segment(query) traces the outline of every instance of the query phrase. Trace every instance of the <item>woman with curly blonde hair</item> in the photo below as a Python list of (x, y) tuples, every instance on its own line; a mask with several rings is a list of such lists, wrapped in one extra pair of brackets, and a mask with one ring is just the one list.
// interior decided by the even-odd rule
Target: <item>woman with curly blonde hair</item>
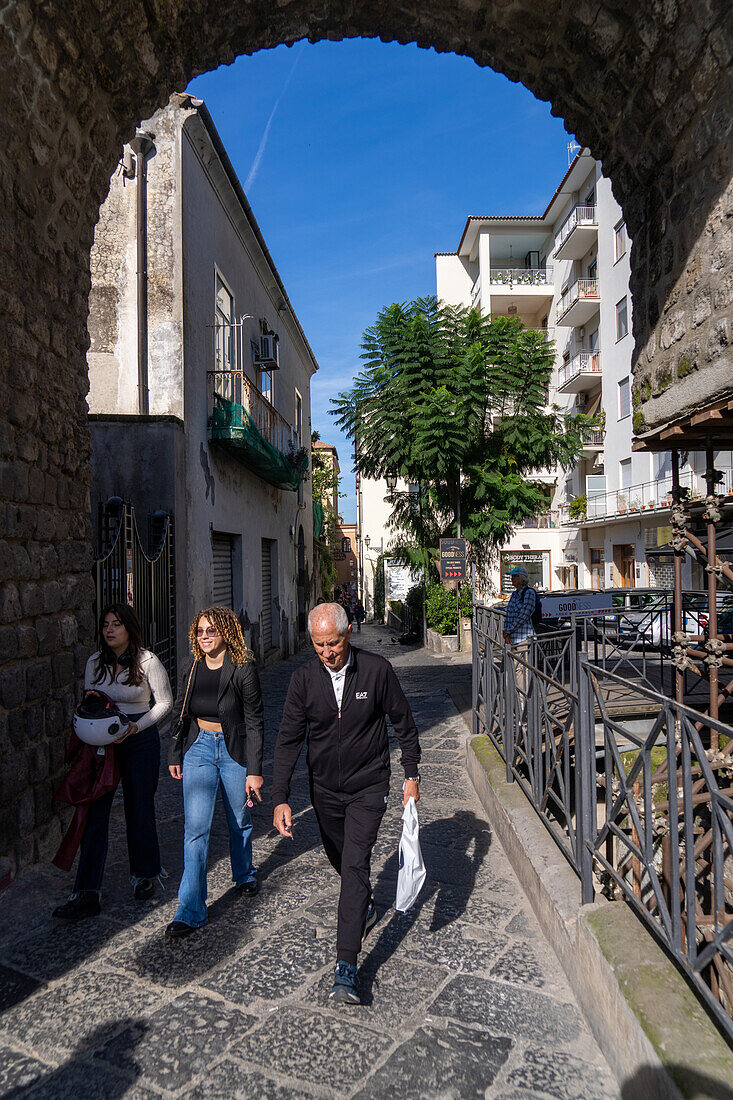
[(189, 632), (192, 654), (183, 671), (174, 710), (174, 728), (169, 751), (169, 770), (174, 779), (183, 779), (184, 807), (184, 871), (179, 890), (179, 904), (173, 921), (166, 927), (166, 935), (173, 938), (184, 937), (207, 923), (206, 899), (209, 839), (217, 793), (220, 788), (229, 829), (232, 876), (238, 893), (253, 897), (260, 889), (252, 857), (252, 822), (246, 802), (261, 801), (263, 741), (264, 737), (263, 706), (258, 675), (235, 614), (229, 607), (213, 606), (197, 612)]

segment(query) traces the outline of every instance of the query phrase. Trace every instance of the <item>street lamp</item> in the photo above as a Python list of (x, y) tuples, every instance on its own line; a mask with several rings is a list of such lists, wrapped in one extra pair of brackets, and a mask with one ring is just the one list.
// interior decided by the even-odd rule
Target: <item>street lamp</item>
[(369, 548), (371, 541), (371, 540), (369, 535), (366, 535), (363, 541), (366, 548), (366, 549), (370, 549)]
[(386, 482), (388, 491), (391, 496), (395, 491), (397, 483), (397, 475), (393, 473), (386, 476)]

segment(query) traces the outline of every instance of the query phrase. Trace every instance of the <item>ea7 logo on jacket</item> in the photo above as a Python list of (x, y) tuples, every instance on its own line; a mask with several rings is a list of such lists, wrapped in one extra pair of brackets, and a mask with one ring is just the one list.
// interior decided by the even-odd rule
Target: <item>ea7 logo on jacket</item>
[(368, 694), (367, 690), (362, 692), (356, 692), (355, 696), (356, 700), (364, 700), (368, 698)]

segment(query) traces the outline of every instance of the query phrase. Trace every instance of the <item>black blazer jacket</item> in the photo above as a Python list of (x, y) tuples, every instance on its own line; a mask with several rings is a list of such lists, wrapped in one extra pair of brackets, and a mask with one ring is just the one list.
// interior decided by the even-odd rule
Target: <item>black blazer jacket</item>
[[(218, 696), (218, 712), (228, 753), (238, 763), (246, 767), (250, 775), (261, 775), (264, 735), (264, 714), (259, 677), (255, 665), (249, 661), (241, 666), (236, 666), (227, 650), (222, 668)], [(169, 749), (169, 765), (180, 765), (185, 754), (197, 738), (199, 731), (196, 721), (188, 712), (188, 704), (194, 687), (198, 664), (191, 655), (186, 662), (181, 675), (178, 693), (173, 710), (173, 729)]]

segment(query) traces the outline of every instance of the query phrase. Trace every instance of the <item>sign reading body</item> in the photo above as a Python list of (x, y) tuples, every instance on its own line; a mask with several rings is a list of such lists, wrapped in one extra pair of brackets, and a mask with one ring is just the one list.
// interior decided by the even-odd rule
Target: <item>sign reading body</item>
[(441, 580), (464, 580), (466, 576), (466, 540), (462, 538), (453, 538), (449, 539), (440, 539), (439, 551), (440, 555), (440, 570)]
[(569, 617), (573, 614), (577, 617), (590, 616), (605, 612), (611, 612), (613, 608), (611, 593), (591, 592), (585, 593), (550, 593), (542, 597), (542, 619)]
[(520, 566), (526, 568), (528, 575), (528, 583), (530, 587), (550, 588), (550, 552), (546, 550), (538, 550), (534, 551), (500, 551), (501, 591), (510, 594), (513, 590), (510, 573), (511, 569)]

